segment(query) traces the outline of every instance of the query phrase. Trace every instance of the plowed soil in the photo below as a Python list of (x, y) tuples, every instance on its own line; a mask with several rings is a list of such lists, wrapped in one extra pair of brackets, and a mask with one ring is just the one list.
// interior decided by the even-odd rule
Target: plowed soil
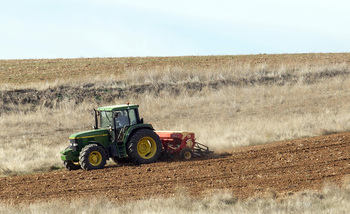
[(119, 201), (126, 201), (154, 197), (168, 197), (173, 195), (178, 187), (184, 188), (188, 193), (196, 197), (217, 189), (226, 189), (233, 192), (235, 196), (242, 199), (253, 196), (273, 193), (276, 197), (280, 197), (304, 190), (320, 190), (326, 182), (341, 185), (350, 173), (350, 133), (338, 133), (329, 135), (281, 142), (249, 147), (237, 148), (203, 158), (197, 158), (190, 161), (171, 161), (138, 166), (128, 165), (111, 165), (102, 170), (86, 171), (81, 170), (73, 171), (61, 170), (45, 173), (20, 176), (12, 176), (0, 178), (0, 198), (1, 202), (20, 203), (29, 203), (39, 201), (48, 201), (53, 199), (68, 200), (87, 197), (88, 198), (102, 197)]

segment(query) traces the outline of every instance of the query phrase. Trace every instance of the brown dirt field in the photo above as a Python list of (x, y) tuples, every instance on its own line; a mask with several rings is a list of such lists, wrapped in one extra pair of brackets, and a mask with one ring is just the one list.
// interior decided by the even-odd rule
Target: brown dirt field
[(235, 196), (242, 199), (253, 196), (271, 194), (277, 197), (287, 196), (299, 191), (308, 190), (320, 190), (326, 182), (341, 185), (350, 173), (350, 132), (274, 143), (264, 145), (238, 148), (215, 154), (211, 157), (194, 159), (190, 161), (182, 161), (160, 162), (148, 165), (134, 166), (126, 166), (111, 165), (102, 170), (86, 171), (81, 170), (75, 171), (60, 170), (47, 173), (35, 174), (20, 176), (12, 176), (0, 178), (0, 201), (8, 203), (30, 203), (40, 201), (48, 201), (53, 199), (66, 200), (71, 200), (84, 197), (88, 198), (103, 197), (113, 200), (124, 201), (154, 197), (168, 197), (173, 195), (178, 187), (184, 188), (188, 193), (194, 196), (200, 196), (212, 190), (221, 189), (232, 191)]

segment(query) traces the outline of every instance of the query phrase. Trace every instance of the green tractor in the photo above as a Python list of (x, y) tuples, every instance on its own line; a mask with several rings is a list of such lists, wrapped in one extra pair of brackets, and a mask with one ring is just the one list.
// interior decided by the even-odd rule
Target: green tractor
[(124, 105), (118, 105), (101, 107), (96, 110), (94, 108), (95, 123), (93, 130), (76, 133), (70, 136), (70, 146), (60, 153), (65, 167), (69, 170), (73, 170), (82, 169), (86, 170), (101, 169), (105, 167), (106, 161), (110, 158), (117, 163), (132, 162), (135, 164), (146, 164), (156, 162), (159, 158), (162, 151), (162, 144), (160, 138), (155, 132), (151, 124), (144, 124), (142, 119), (139, 118), (138, 105), (126, 104)]

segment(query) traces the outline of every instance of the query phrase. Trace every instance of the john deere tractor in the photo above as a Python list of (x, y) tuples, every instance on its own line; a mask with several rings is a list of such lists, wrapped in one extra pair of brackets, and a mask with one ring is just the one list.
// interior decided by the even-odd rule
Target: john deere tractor
[(93, 130), (76, 133), (70, 136), (70, 146), (60, 153), (65, 167), (69, 170), (76, 170), (81, 168), (85, 170), (101, 169), (105, 167), (106, 161), (110, 158), (117, 163), (126, 162), (132, 162), (135, 164), (146, 164), (156, 162), (158, 159), (162, 150), (162, 144), (160, 138), (155, 132), (151, 124), (144, 124), (142, 119), (139, 118), (138, 105), (127, 104), (120, 105), (101, 107), (94, 111), (95, 123)]

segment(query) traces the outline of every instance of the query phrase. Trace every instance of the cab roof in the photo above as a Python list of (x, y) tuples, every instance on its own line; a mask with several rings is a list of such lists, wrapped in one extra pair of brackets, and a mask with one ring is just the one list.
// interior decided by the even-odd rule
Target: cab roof
[(122, 110), (131, 109), (135, 109), (139, 107), (139, 105), (131, 104), (122, 104), (120, 105), (114, 105), (110, 106), (100, 107), (96, 110), (101, 111), (113, 111)]

